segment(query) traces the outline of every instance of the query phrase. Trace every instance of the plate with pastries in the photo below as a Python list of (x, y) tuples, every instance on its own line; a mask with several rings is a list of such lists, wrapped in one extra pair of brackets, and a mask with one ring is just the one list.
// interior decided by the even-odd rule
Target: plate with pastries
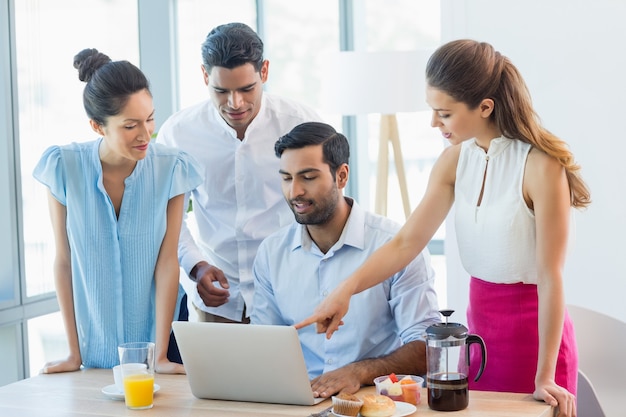
[(377, 394), (367, 394), (360, 398), (351, 394), (342, 393), (332, 397), (333, 408), (332, 409), (332, 415), (339, 417), (353, 417), (357, 416), (364, 417), (403, 417), (414, 413), (418, 409), (412, 404), (393, 400), (386, 396)]

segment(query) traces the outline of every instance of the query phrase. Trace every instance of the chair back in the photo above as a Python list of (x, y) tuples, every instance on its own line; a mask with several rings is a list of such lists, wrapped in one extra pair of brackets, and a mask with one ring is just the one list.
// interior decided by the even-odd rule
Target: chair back
[[(582, 307), (568, 304), (567, 309), (574, 325), (579, 357), (579, 384), (582, 380), (582, 391), (579, 385), (579, 406), (585, 408), (584, 399), (581, 394), (587, 395), (588, 391), (584, 384), (590, 384), (606, 417), (620, 417), (625, 415), (623, 398), (626, 385), (626, 354), (626, 323), (605, 314)], [(579, 417), (585, 417), (583, 413), (579, 413)], [(595, 417), (594, 413), (589, 417)]]
[(583, 372), (579, 370), (578, 375), (577, 406), (577, 417), (606, 417), (597, 397), (595, 390), (591, 382)]

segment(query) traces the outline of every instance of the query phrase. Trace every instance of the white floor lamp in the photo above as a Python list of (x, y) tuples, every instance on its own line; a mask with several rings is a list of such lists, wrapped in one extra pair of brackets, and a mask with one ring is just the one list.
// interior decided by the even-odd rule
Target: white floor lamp
[(426, 62), (431, 51), (419, 51), (371, 52), (346, 51), (333, 54), (328, 61), (329, 68), (323, 81), (323, 102), (326, 110), (344, 115), (351, 115), (377, 113), (381, 115), (377, 169), (375, 212), (386, 216), (388, 201), (389, 145), (393, 147), (393, 154), (405, 216), (409, 217), (410, 207), (406, 175), (400, 143), (396, 113), (426, 110), (424, 71)]

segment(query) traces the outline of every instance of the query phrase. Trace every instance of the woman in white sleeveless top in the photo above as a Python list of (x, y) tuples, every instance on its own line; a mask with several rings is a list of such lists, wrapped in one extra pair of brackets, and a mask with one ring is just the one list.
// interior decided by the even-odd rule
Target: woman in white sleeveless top
[(426, 192), (422, 200), (394, 239), (374, 253), (365, 264), (343, 282), (310, 317), (296, 326), (300, 327), (316, 322), (319, 331), (331, 337), (347, 310), (350, 296), (378, 283), (402, 268), (427, 245), (455, 202), (456, 226), (460, 254), (464, 266), (471, 276), (468, 316), (469, 330), (484, 337), (488, 351), (488, 361), (484, 375), (471, 388), (500, 391), (529, 392), (537, 399), (559, 407), (559, 416), (576, 416), (577, 353), (572, 325), (565, 310), (562, 272), (566, 254), (571, 207), (584, 209), (590, 202), (590, 194), (578, 172), (579, 168), (565, 143), (542, 127), (532, 107), (529, 93), (521, 75), (509, 60), (487, 44), (469, 40), (457, 40), (441, 46), (429, 60), (426, 71), (427, 101), (433, 110), (431, 126), (438, 128), (451, 145), (445, 149), (433, 167)]

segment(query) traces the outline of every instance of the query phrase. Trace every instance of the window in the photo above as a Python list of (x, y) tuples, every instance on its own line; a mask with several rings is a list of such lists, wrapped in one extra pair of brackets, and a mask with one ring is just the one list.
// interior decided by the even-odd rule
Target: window
[[(434, 49), (440, 45), (440, 0), (419, 1), (405, 0), (395, 0), (391, 2), (382, 2), (374, 0), (367, 0), (365, 4), (366, 51), (400, 51), (418, 49)], [(424, 194), (432, 166), (444, 147), (444, 141), (438, 131), (430, 126), (431, 111), (421, 111), (397, 114), (399, 135), (406, 173), (410, 207), (414, 209)], [(380, 127), (380, 115), (368, 115), (368, 159), (359, 161), (359, 172), (371, 172), (367, 185), (368, 190), (375, 190), (378, 146), (378, 134)], [(446, 267), (443, 252), (443, 240), (445, 236), (445, 225), (442, 225), (429, 246), (432, 256), (432, 263), (436, 273), (436, 286), (441, 306), (446, 306)], [(387, 216), (400, 223), (404, 223), (405, 219), (398, 180), (394, 170), (395, 165), (390, 162), (388, 207)], [(369, 196), (369, 207), (373, 208), (375, 195), (372, 191)], [(414, 76), (423, 78), (424, 74), (419, 73)], [(366, 180), (361, 176), (362, 182)]]
[[(366, 50), (371, 52), (380, 51), (401, 51), (417, 49), (435, 48), (440, 44), (439, 1), (427, 1), (395, 0), (392, 8), (389, 4), (373, 0), (368, 0), (365, 7), (366, 23)], [(443, 148), (443, 141), (439, 133), (430, 127), (430, 111), (398, 114), (399, 136), (406, 166), (411, 208), (415, 207), (423, 194), (432, 165)], [(376, 172), (378, 144), (378, 135), (380, 120), (380, 115), (368, 115), (369, 133), (369, 172)], [(406, 219), (401, 204), (389, 204), (388, 216), (401, 223)], [(400, 196), (397, 178), (394, 176), (389, 179), (389, 201), (400, 201)], [(370, 189), (374, 189), (375, 175), (370, 178)], [(424, 79), (424, 74), (416, 73), (415, 77)], [(373, 208), (373, 195), (370, 195), (370, 203)]]
[(321, 88), (323, 59), (325, 54), (339, 49), (339, 20), (337, 0), (320, 0), (313, 2), (297, 2), (286, 0), (264, 0), (264, 30), (263, 37), (266, 48), (266, 55), (270, 62), (270, 76), (268, 82), (268, 91), (305, 103), (321, 112), (318, 94)]
[(201, 70), (202, 59), (201, 54), (201, 45), (211, 29), (221, 24), (232, 22), (239, 22), (244, 23), (256, 30), (256, 2), (252, 0), (230, 0), (226, 2), (199, 0), (177, 0), (177, 21), (178, 63), (180, 108), (184, 108), (201, 101), (208, 99), (208, 93), (207, 88), (203, 81)]

